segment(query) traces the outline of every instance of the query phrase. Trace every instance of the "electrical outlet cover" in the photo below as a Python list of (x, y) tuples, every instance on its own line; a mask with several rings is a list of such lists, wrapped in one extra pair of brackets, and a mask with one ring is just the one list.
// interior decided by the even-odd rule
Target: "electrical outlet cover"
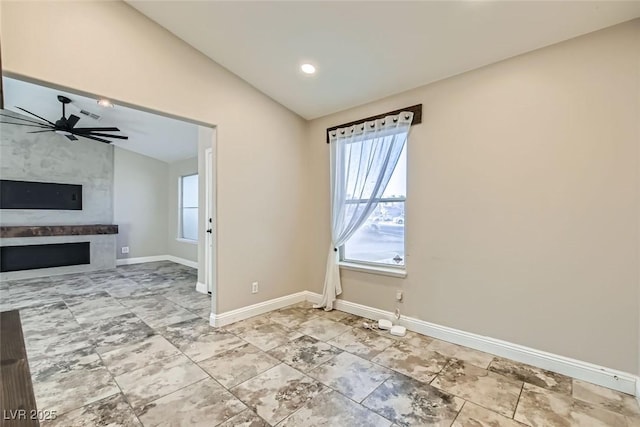
[(379, 329), (386, 330), (387, 330), (391, 329), (393, 325), (392, 322), (386, 319), (381, 319), (378, 321), (378, 325)]
[(406, 328), (403, 326), (397, 325), (395, 325), (391, 327), (390, 330), (391, 335), (402, 337), (405, 336), (406, 332)]

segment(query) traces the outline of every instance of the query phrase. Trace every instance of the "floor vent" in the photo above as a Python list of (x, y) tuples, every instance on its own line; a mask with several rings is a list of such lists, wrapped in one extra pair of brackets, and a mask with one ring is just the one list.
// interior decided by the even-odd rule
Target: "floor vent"
[(95, 120), (100, 120), (101, 118), (101, 116), (83, 109), (82, 110), (81, 108), (80, 113)]

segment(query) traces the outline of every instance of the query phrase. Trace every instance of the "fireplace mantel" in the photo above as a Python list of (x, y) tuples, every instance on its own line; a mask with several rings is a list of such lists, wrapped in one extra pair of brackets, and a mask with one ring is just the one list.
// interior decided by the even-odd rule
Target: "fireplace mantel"
[(42, 237), (49, 236), (69, 236), (92, 235), (101, 235), (118, 234), (118, 225), (106, 224), (91, 224), (87, 225), (54, 225), (32, 226), (0, 226), (0, 238)]

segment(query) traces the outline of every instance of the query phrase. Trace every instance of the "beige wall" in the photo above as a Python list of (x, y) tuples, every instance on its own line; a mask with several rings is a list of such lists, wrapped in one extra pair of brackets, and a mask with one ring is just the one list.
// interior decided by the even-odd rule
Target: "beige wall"
[[(116, 259), (163, 255), (167, 255), (167, 231), (168, 215), (167, 203), (168, 197), (169, 165), (165, 162), (123, 149), (115, 147), (114, 158), (114, 223), (119, 225), (119, 233), (116, 238)], [(121, 250), (122, 246), (129, 246), (129, 254), (122, 254)]]
[[(637, 343), (638, 347), (637, 368), (637, 373), (640, 374), (640, 248), (638, 252), (639, 261), (637, 266), (638, 270), (639, 283), (638, 302), (638, 336)], [(637, 140), (640, 145), (640, 105), (636, 110)], [(637, 153), (638, 167), (637, 179), (639, 192), (640, 192), (640, 150), (639, 148)], [(636, 85), (637, 99), (640, 100), (640, 78), (639, 78)], [(640, 54), (637, 54), (637, 72), (640, 76)], [(640, 45), (640, 31), (636, 29), (636, 41), (637, 45)], [(637, 217), (639, 222), (638, 229), (640, 230), (640, 213), (638, 211)], [(637, 27), (639, 25), (640, 19), (634, 21)], [(638, 232), (639, 245), (640, 247), (640, 231)], [(635, 393), (637, 398), (639, 393)], [(638, 388), (638, 384), (636, 384), (636, 389)], [(637, 209), (640, 211), (640, 207)], [(639, 201), (640, 206), (640, 200)]]
[(638, 190), (640, 20), (628, 23), (524, 55), (351, 110), (310, 122), (308, 175), (312, 176), (314, 201), (309, 210), (311, 260), (308, 283), (313, 291), (321, 292), (329, 236), (328, 151), (324, 133), (327, 127), (419, 103), (423, 103), (423, 123), (412, 128), (408, 148), (408, 193), (406, 217), (407, 279), (399, 279), (343, 270), (343, 299), (392, 311), (396, 289), (404, 290), (403, 313), (420, 319), (631, 372), (638, 372), (639, 307)]
[[(3, 71), (111, 98), (117, 101), (217, 125), (218, 232), (217, 311), (222, 312), (303, 290), (306, 286), (306, 253), (300, 249), (306, 241), (301, 212), (305, 206), (306, 183), (305, 172), (306, 146), (302, 144), (305, 134), (305, 122), (299, 117), (256, 90), (127, 5), (119, 2), (1, 2), (1, 34)], [(261, 283), (259, 294), (250, 294), (250, 283), (257, 280)], [(78, 60), (78, 52), (82, 52), (82, 61)]]
[[(179, 233), (179, 181), (182, 176), (198, 174), (198, 157), (175, 162), (169, 164), (168, 175), (168, 182), (167, 213), (168, 217), (167, 230), (167, 254), (195, 262), (198, 262), (198, 247), (197, 243), (186, 242), (178, 239)], [(203, 225), (199, 223), (199, 229)], [(199, 187), (204, 185), (199, 183)]]

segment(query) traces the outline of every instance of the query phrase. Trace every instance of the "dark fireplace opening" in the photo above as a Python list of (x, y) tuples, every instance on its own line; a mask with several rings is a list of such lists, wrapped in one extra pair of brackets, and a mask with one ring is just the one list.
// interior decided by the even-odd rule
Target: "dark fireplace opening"
[(0, 272), (6, 272), (17, 271), (86, 264), (90, 264), (90, 242), (78, 242), (76, 243), (65, 243), (15, 246), (6, 246), (0, 247)]

